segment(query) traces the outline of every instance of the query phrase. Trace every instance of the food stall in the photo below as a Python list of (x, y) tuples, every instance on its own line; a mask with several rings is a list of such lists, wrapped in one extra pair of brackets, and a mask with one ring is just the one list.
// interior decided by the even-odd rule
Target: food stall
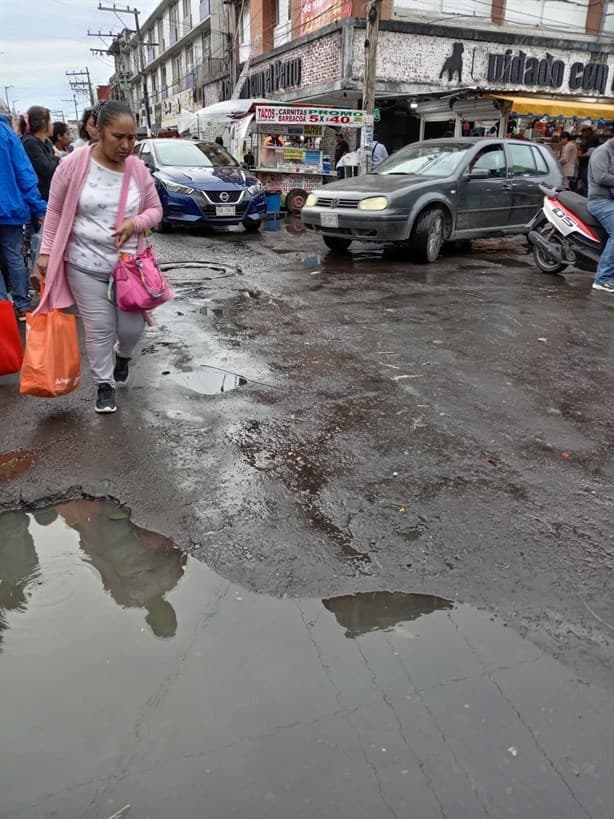
[(361, 144), (368, 144), (372, 138), (373, 124), (362, 110), (340, 109), (292, 105), (254, 104), (249, 112), (232, 125), (231, 153), (243, 160), (245, 154), (244, 145), (253, 156), (253, 171), (266, 190), (280, 191), (284, 196), (287, 210), (293, 212), (300, 211), (306, 200), (308, 193), (337, 178), (334, 160), (323, 151), (324, 128), (329, 127), (335, 129), (361, 129)]

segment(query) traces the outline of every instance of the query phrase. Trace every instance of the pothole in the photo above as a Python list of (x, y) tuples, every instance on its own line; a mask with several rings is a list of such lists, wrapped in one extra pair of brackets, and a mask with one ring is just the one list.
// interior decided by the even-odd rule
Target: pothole
[(162, 375), (170, 375), (175, 383), (183, 387), (203, 395), (214, 395), (229, 392), (248, 383), (248, 379), (243, 376), (230, 372), (209, 367), (203, 365), (201, 370), (180, 372), (163, 371)]

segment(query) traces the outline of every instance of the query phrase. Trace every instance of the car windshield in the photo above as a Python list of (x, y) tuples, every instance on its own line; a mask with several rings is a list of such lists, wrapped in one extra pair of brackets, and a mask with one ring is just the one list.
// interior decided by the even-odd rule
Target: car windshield
[(458, 168), (472, 144), (436, 144), (420, 143), (403, 148), (381, 164), (374, 172), (378, 174), (404, 174), (431, 177), (444, 177), (450, 175)]
[(237, 166), (237, 162), (233, 158), (223, 147), (216, 144), (200, 143), (177, 140), (156, 144), (156, 150), (160, 165), (207, 168), (225, 166)]

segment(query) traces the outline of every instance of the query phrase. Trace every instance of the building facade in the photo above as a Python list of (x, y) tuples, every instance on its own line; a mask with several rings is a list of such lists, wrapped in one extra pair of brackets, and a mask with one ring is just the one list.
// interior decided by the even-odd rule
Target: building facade
[[(513, 109), (536, 115), (556, 113), (557, 105), (563, 115), (607, 114), (614, 101), (614, 56), (610, 56), (610, 42), (614, 24), (614, 0), (383, 0), (378, 52), (376, 94), (380, 118), (379, 131), (392, 148), (416, 138), (463, 133), (467, 123), (495, 121)], [(156, 131), (176, 128), (181, 110), (201, 107), (229, 98), (238, 87), (242, 96), (352, 108), (361, 107), (364, 77), (365, 6), (362, 0), (250, 0), (226, 3), (221, 0), (164, 0), (143, 26), (145, 45), (144, 72), (139, 73), (138, 50), (133, 39), (128, 43), (131, 98), (142, 123), (145, 76)]]
[(114, 96), (128, 101), (135, 112), (139, 126), (148, 125), (147, 106), (152, 132), (159, 133), (176, 130), (181, 112), (190, 112), (202, 105), (201, 91), (206, 78), (228, 71), (228, 28), (227, 10), (223, 0), (163, 0), (141, 26), (142, 45), (132, 34), (124, 32), (116, 38), (109, 50), (116, 60), (116, 73), (111, 79)]

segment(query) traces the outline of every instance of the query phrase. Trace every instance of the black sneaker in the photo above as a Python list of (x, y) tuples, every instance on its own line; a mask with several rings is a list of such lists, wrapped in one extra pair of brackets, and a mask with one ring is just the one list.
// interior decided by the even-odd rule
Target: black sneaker
[(131, 359), (117, 355), (113, 374), (114, 380), (118, 383), (127, 383), (129, 376), (129, 363)]
[(598, 290), (614, 294), (614, 282), (607, 281), (603, 283), (599, 283), (595, 282), (592, 286), (592, 289)]
[(116, 412), (117, 408), (115, 401), (115, 388), (108, 384), (100, 384), (98, 387), (97, 400), (96, 398), (95, 411), (98, 413), (112, 413)]

